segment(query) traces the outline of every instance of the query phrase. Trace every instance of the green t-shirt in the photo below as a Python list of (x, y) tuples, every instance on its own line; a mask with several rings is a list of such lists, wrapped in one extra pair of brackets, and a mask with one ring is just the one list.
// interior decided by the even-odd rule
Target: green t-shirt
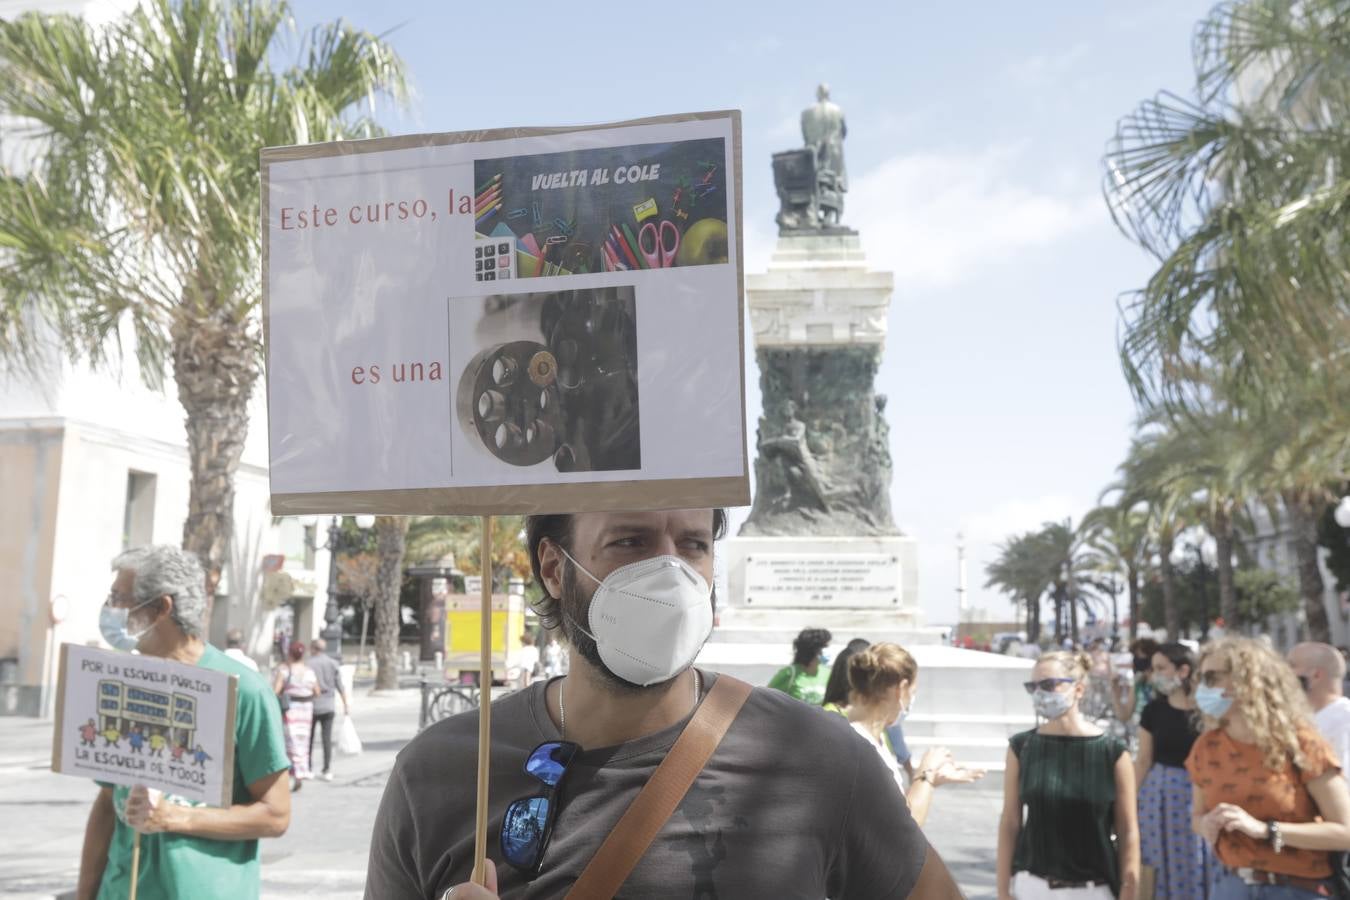
[[(259, 840), (224, 841), (161, 833), (141, 836), (138, 900), (167, 900), (190, 897), (200, 900), (246, 900), (260, 896)], [(198, 666), (238, 676), (233, 795), (234, 803), (252, 802), (247, 785), (291, 766), (285, 750), (279, 705), (269, 685), (261, 676), (208, 644)], [(125, 804), (130, 788), (112, 785), (116, 823), (98, 896), (99, 900), (124, 900), (128, 895), (134, 831), (123, 822)], [(186, 805), (205, 805), (167, 794), (165, 800)]]
[(820, 665), (815, 675), (808, 675), (803, 667), (794, 664), (782, 669), (773, 676), (768, 685), (769, 688), (779, 690), (801, 701), (818, 706), (822, 704), (829, 677), (829, 669)]

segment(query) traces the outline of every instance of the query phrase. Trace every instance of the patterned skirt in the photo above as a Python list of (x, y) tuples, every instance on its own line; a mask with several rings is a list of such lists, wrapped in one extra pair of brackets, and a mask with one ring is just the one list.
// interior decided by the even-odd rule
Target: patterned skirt
[(283, 716), (284, 726), (285, 748), (291, 763), (291, 773), (298, 780), (312, 778), (310, 763), (310, 738), (313, 721), (313, 703), (309, 700), (298, 701), (293, 698)]
[(1194, 833), (1191, 826), (1192, 786), (1187, 772), (1183, 768), (1154, 764), (1139, 790), (1139, 826), (1141, 841), (1141, 857), (1143, 864), (1154, 868), (1156, 881), (1154, 897), (1158, 900), (1205, 900), (1217, 864), (1202, 838)]

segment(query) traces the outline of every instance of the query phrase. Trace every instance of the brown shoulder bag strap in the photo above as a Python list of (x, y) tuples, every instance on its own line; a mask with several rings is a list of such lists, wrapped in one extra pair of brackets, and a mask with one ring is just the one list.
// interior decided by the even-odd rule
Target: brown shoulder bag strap
[(669, 752), (605, 840), (566, 896), (567, 900), (611, 900), (683, 798), (720, 743), (751, 691), (750, 685), (726, 675), (719, 675), (708, 694)]

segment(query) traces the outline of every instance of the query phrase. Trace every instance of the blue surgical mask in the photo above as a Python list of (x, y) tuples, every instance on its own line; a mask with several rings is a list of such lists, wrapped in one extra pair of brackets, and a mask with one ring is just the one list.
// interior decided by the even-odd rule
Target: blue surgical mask
[(902, 722), (907, 719), (917, 699), (917, 690), (911, 696), (909, 704), (901, 707), (896, 722)]
[(126, 652), (136, 650), (140, 638), (152, 628), (154, 624), (134, 634), (129, 633), (128, 626), (130, 612), (155, 601), (151, 600), (130, 608), (112, 607), (105, 603), (100, 612), (99, 627), (104, 640), (114, 648)]
[(1202, 685), (1195, 691), (1195, 699), (1197, 706), (1204, 715), (1214, 718), (1221, 718), (1229, 711), (1233, 703), (1232, 699), (1224, 696), (1224, 688)]

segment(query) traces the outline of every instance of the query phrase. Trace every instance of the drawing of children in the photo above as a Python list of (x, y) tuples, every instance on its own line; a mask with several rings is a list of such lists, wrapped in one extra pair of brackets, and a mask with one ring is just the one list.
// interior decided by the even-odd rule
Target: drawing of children
[(184, 754), (186, 750), (186, 746), (180, 743), (175, 745), (174, 746), (171, 752), (172, 758), (174, 762), (181, 762)]
[(205, 761), (211, 759), (210, 755), (206, 753), (200, 744), (198, 744), (193, 754), (194, 761), (199, 766), (203, 768), (205, 767)]
[(156, 733), (151, 735), (149, 740), (150, 748), (150, 756), (162, 757), (165, 748), (167, 744), (166, 738), (162, 734)]
[(120, 749), (119, 743), (121, 736), (120, 731), (114, 726), (110, 726), (101, 732), (105, 742), (104, 747), (113, 746)]
[(79, 730), (82, 745), (86, 745), (91, 747), (95, 746), (95, 742), (98, 732), (94, 721), (91, 717), (87, 723), (81, 726)]
[(132, 752), (138, 754), (142, 752), (144, 741), (144, 736), (139, 725), (133, 725), (129, 737), (130, 744)]

